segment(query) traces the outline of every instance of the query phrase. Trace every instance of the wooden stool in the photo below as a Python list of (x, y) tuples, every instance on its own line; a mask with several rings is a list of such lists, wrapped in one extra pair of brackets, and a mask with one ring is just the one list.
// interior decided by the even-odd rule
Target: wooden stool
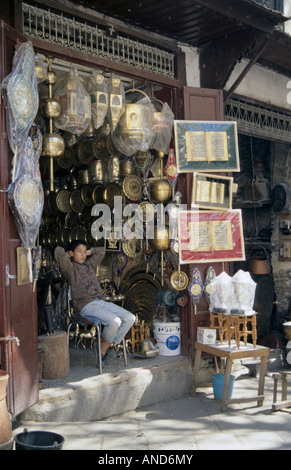
[[(281, 371), (279, 372), (272, 375), (272, 376), (274, 380), (274, 385), (273, 402), (272, 409), (273, 411), (282, 410), (291, 413), (291, 410), (289, 410), (285, 409), (291, 406), (291, 400), (287, 400), (287, 377), (291, 375), (291, 371)], [(282, 379), (282, 390), (281, 401), (277, 401), (278, 381)]]
[(230, 346), (232, 337), (233, 335), (239, 349), (241, 338), (243, 338), (244, 344), (247, 345), (247, 336), (250, 334), (252, 337), (254, 348), (256, 348), (257, 336), (256, 312), (250, 313), (252, 314), (237, 315), (221, 313), (216, 313), (210, 312), (210, 327), (216, 329), (217, 329), (219, 338), (221, 345), (224, 340), (227, 340)]
[(225, 315), (221, 313), (216, 313), (210, 312), (210, 328), (213, 328), (218, 330), (218, 334), (220, 342), (221, 344), (225, 338), (226, 330), (225, 319)]

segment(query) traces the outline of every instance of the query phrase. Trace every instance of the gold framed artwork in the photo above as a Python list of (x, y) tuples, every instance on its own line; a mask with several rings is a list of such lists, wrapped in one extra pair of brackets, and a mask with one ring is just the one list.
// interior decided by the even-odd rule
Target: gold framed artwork
[(233, 179), (232, 177), (221, 176), (205, 173), (199, 173), (193, 172), (193, 181), (191, 205), (202, 209), (223, 210), (230, 210), (232, 207)]
[(178, 173), (199, 171), (200, 172), (210, 171), (221, 172), (235, 172), (240, 170), (239, 161), (237, 126), (237, 122), (217, 121), (184, 121), (174, 120), (175, 145)]
[(242, 219), (241, 210), (237, 209), (223, 212), (207, 211), (199, 211), (195, 210), (189, 211), (180, 211), (178, 217), (178, 230), (179, 258), (180, 264), (219, 262), (220, 261), (240, 261), (245, 259), (245, 252), (242, 225)]

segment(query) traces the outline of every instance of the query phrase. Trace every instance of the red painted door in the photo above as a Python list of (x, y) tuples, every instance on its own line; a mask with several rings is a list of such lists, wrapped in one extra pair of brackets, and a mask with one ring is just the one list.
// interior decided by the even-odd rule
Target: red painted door
[[(201, 88), (184, 87), (184, 120), (213, 121), (224, 121), (223, 93), (222, 90), (217, 90)], [(190, 299), (187, 305), (183, 310), (181, 325), (181, 338), (182, 336), (181, 347), (182, 353), (192, 359), (194, 356), (194, 344), (196, 340), (197, 330), (197, 326), (209, 326), (209, 313), (208, 304), (204, 295), (202, 295), (197, 310), (197, 315), (195, 315), (194, 307)], [(185, 177), (183, 193), (187, 195), (187, 200), (182, 202), (187, 203), (187, 208), (191, 207), (192, 184), (193, 178), (191, 173), (187, 173)], [(204, 283), (207, 269), (210, 264), (191, 264), (183, 269), (191, 279), (191, 273), (194, 267), (198, 268), (201, 274)], [(217, 275), (224, 270), (228, 273), (228, 263), (220, 263), (211, 263)]]
[[(13, 216), (8, 206), (7, 189), (11, 180), (11, 162), (13, 156), (8, 141), (6, 123), (6, 112), (3, 99), (1, 100), (0, 137), (0, 200), (1, 221), (0, 230), (0, 337), (6, 337), (12, 334), (20, 340), (20, 347), (13, 341), (0, 341), (0, 368), (9, 372), (9, 381), (7, 393), (8, 408), (12, 416), (17, 415), (38, 401), (38, 361), (37, 338), (37, 310), (36, 295), (33, 291), (31, 283), (26, 285), (18, 286), (16, 277), (17, 271), (16, 248), (22, 245), (15, 225)], [(1, 21), (0, 28), (1, 41), (0, 46), (0, 83), (10, 73), (16, 41), (24, 42), (28, 41)]]

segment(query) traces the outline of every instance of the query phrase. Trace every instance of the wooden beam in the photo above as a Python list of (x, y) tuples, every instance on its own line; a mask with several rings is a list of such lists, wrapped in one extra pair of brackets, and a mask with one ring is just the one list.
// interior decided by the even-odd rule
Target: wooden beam
[(201, 87), (206, 88), (223, 89), (225, 86), (236, 64), (250, 51), (254, 49), (258, 39), (261, 39), (261, 34), (252, 29), (229, 35), (211, 42), (200, 49), (200, 55), (199, 59), (200, 63)]

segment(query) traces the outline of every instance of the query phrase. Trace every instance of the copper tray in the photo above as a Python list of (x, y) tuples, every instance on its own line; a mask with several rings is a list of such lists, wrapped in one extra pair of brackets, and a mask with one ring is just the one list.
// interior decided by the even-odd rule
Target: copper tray
[(122, 186), (125, 196), (131, 201), (136, 202), (140, 200), (142, 196), (142, 182), (140, 178), (136, 175), (129, 175), (124, 178)]

